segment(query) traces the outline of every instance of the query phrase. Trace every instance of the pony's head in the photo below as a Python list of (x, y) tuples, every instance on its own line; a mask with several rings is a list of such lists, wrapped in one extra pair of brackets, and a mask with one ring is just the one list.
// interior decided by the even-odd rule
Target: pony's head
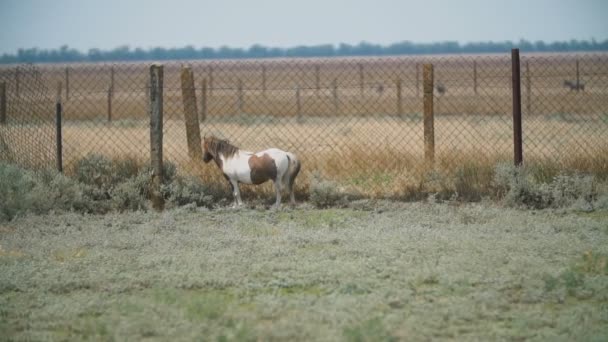
[(215, 140), (215, 137), (211, 136), (209, 137), (205, 136), (204, 138), (203, 149), (203, 160), (206, 164), (207, 163), (212, 160), (214, 156), (211, 151), (211, 145), (213, 140)]
[(215, 158), (216, 162), (220, 162), (220, 154), (225, 158), (230, 158), (238, 152), (238, 148), (230, 144), (229, 140), (224, 140), (217, 138), (214, 136), (206, 137), (205, 135), (203, 145), (204, 149), (203, 156), (203, 162), (207, 163)]

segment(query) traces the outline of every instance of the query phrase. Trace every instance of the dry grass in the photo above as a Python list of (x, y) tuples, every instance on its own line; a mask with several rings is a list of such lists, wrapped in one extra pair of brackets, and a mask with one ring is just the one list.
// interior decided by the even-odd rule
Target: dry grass
[[(510, 160), (512, 152), (510, 61), (506, 56), (472, 56), (270, 60), (262, 61), (205, 61), (193, 63), (200, 111), (201, 91), (200, 80), (207, 79), (208, 89), (206, 100), (207, 120), (201, 124), (201, 132), (220, 135), (249, 150), (277, 147), (297, 153), (304, 162), (304, 170), (299, 183), (299, 190), (305, 192), (313, 172), (340, 182), (355, 192), (376, 196), (407, 196), (415, 189), (436, 188), (435, 174), (441, 175), (452, 190), (463, 168), (475, 168), (482, 179), (497, 161)], [(603, 54), (525, 56), (522, 60), (522, 83), (524, 118), (524, 156), (527, 163), (548, 170), (578, 170), (606, 177), (606, 134), (608, 130), (608, 56)], [(147, 65), (143, 63), (124, 63), (112, 65), (92, 64), (70, 65), (70, 90), (68, 99), (64, 90), (64, 157), (68, 165), (92, 152), (114, 158), (136, 158), (143, 163), (148, 159), (149, 143), (146, 100)], [(165, 159), (178, 165), (181, 172), (194, 174), (209, 182), (224, 181), (212, 166), (190, 161), (187, 154), (178, 62), (165, 65)], [(53, 131), (50, 122), (52, 111), (48, 113), (48, 125), (30, 125), (28, 119), (30, 102), (25, 101), (14, 104), (20, 115), (18, 119), (9, 117), (9, 125), (0, 129), (5, 141), (9, 141), (13, 156), (19, 163), (32, 166), (53, 164)], [(423, 162), (422, 83), (421, 63), (434, 63), (436, 83), (446, 85), (447, 93), (435, 97), (435, 123), (436, 171), (431, 177)], [(65, 66), (41, 66), (30, 81), (50, 90), (60, 81), (65, 81)], [(577, 59), (580, 65), (580, 76), (586, 87), (584, 92), (572, 92), (563, 87), (563, 79), (574, 79)], [(114, 89), (111, 124), (106, 121), (110, 68), (114, 69)], [(11, 69), (2, 68), (0, 75), (9, 79), (9, 91), (13, 89)], [(402, 85), (400, 114), (395, 84), (398, 78)], [(21, 98), (28, 99), (27, 79), (22, 79)], [(477, 72), (477, 88), (473, 88), (473, 61)], [(300, 94), (299, 108), (296, 96), (297, 86)], [(239, 97), (239, 79), (244, 92)]]

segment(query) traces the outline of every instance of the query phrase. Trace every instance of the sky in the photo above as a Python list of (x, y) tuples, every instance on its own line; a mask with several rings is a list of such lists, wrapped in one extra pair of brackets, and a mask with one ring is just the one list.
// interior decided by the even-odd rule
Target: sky
[(520, 40), (538, 41), (603, 40), (608, 39), (608, 0), (602, 0), (416, 0), (250, 0), (163, 0), (132, 1), (124, 0), (0, 0), (0, 53), (14, 53), (20, 48), (56, 49), (63, 45), (85, 52), (92, 48), (107, 50), (126, 45), (132, 48), (179, 47), (190, 45), (196, 48), (225, 46), (247, 48), (255, 44), (271, 47), (346, 43), (357, 44), (362, 41), (384, 45), (405, 40), (420, 43), (447, 41), (470, 42)]

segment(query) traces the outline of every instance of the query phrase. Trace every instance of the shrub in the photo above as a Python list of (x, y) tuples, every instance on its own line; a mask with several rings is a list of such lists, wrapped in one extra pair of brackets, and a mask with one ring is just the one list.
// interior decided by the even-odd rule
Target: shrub
[(335, 206), (338, 204), (343, 205), (346, 200), (346, 196), (339, 188), (338, 184), (332, 181), (322, 179), (319, 174), (314, 174), (310, 187), (310, 200), (315, 207), (320, 208), (325, 208)]
[(503, 197), (506, 204), (510, 206), (519, 206), (539, 209), (551, 207), (554, 208), (560, 208), (572, 206), (576, 204), (581, 208), (589, 207), (597, 196), (595, 181), (593, 176), (576, 174), (572, 175), (562, 174), (553, 177), (549, 183), (536, 182), (526, 167), (517, 167), (511, 164), (501, 163), (496, 166), (494, 178), (494, 185), (500, 197)]
[(11, 165), (0, 163), (0, 203), (3, 203), (0, 207), (0, 221), (5, 220), (9, 220), (20, 213), (28, 210), (31, 206), (30, 202), (31, 198), (28, 196), (29, 192), (35, 185), (34, 181), (29, 172), (24, 172), (23, 170)]
[(165, 198), (171, 203), (175, 205), (180, 206), (192, 204), (196, 204), (196, 206), (202, 206), (210, 208), (214, 205), (214, 198), (210, 195), (206, 186), (197, 179), (192, 177), (182, 178), (184, 177), (176, 177), (171, 183), (163, 185), (161, 190)]

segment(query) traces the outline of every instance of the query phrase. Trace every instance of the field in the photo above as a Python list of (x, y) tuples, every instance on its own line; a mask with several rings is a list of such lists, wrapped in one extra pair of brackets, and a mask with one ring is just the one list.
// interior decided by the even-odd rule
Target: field
[[(194, 74), (201, 133), (223, 137), (248, 150), (278, 147), (298, 153), (304, 164), (299, 191), (305, 193), (314, 174), (337, 181), (354, 192), (370, 196), (406, 197), (426, 187), (430, 178), (442, 177), (446, 190), (453, 191), (463, 169), (473, 169), (472, 187), (487, 188), (495, 163), (513, 159), (511, 79), (511, 61), (508, 55), (472, 55), (468, 56), (420, 56), (408, 57), (189, 61), (165, 63), (164, 98), (164, 158), (178, 166), (181, 173), (197, 175), (205, 182), (223, 182), (221, 175), (213, 168), (189, 160), (186, 139), (180, 70), (183, 65), (190, 65)], [(111, 158), (132, 158), (146, 164), (149, 157), (149, 130), (147, 99), (148, 63), (91, 64), (25, 66), (21, 71), (8, 67), (0, 67), (0, 78), (6, 82), (9, 95), (8, 125), (1, 126), (0, 158), (5, 153), (22, 165), (37, 167), (54, 165), (54, 101), (57, 84), (61, 82), (61, 96), (63, 103), (63, 153), (66, 169), (87, 155), (101, 154)], [(608, 54), (558, 54), (522, 55), (522, 92), (524, 161), (548, 170), (549, 175), (576, 170), (606, 178), (608, 174)], [(422, 105), (423, 63), (432, 63), (434, 67), (435, 93), (434, 106), (435, 166), (432, 172), (425, 165)], [(585, 85), (584, 91), (573, 91), (564, 86), (564, 80), (577, 81)], [(441, 84), (445, 92), (437, 90)]]
[(99, 216), (68, 213), (21, 217), (0, 226), (0, 340), (7, 340), (288, 340), (351, 341), (455, 339), (462, 340), (571, 340), (602, 341), (608, 339), (608, 213), (605, 209), (589, 213), (567, 210), (516, 210), (490, 203), (468, 204), (405, 203), (358, 201), (343, 209), (315, 210), (302, 203), (297, 209), (275, 212), (253, 209), (209, 211), (186, 206), (161, 213), (128, 212)]

